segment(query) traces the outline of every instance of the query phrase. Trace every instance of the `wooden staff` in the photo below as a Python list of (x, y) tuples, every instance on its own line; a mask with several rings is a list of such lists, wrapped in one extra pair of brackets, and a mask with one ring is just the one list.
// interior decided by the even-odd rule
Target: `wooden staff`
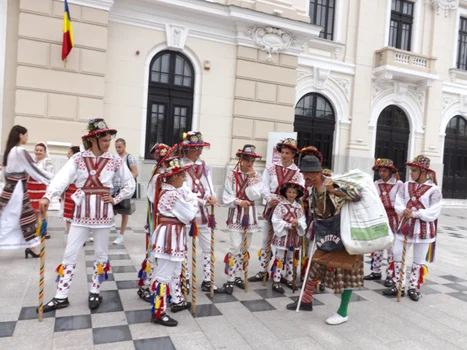
[(215, 256), (214, 249), (215, 241), (214, 236), (216, 225), (216, 223), (214, 213), (214, 205), (211, 205), (211, 214), (208, 223), (208, 225), (211, 229), (211, 253), (210, 266), (211, 276), (210, 291), (210, 295), (212, 299), (214, 296), (214, 275), (215, 271), (214, 268)]
[(45, 237), (47, 233), (47, 223), (46, 219), (42, 219), (39, 224), (36, 231), (36, 236), (40, 236), (41, 240), (40, 259), (40, 269), (39, 292), (39, 298), (38, 317), (38, 321), (42, 323), (43, 317), (43, 307), (44, 285), (44, 281), (45, 259)]
[(263, 278), (263, 286), (266, 286), (267, 276), (268, 273), (271, 256), (271, 246), (273, 235), (273, 227), (271, 221), (273, 211), (271, 211), (271, 215), (269, 219), (269, 225), (268, 240), (266, 248), (265, 267), (264, 265), (265, 271)]
[[(402, 258), (401, 267), (399, 275), (399, 283), (397, 295), (397, 302), (400, 302), (403, 285), (403, 279), (405, 272), (405, 260), (408, 241), (407, 235), (405, 234), (402, 231), (402, 234), (404, 234), (404, 240), (403, 245)], [(405, 216), (399, 223), (398, 227), (396, 231), (397, 233), (401, 233), (401, 230), (406, 220)]]
[(192, 281), (191, 289), (192, 297), (192, 314), (196, 314), (196, 237), (194, 234), (192, 237), (192, 273), (191, 277)]
[(244, 208), (244, 215), (242, 223), (243, 229), (244, 227), (243, 234), (243, 252), (244, 250), (243, 259), (243, 264), (245, 292), (248, 292), (248, 267), (249, 263), (248, 244), (248, 238), (249, 216), (249, 206), (248, 208)]
[(316, 248), (316, 244), (315, 240), (314, 240), (310, 242), (311, 245), (309, 258), (304, 281), (302, 285), (301, 291), (299, 297), (297, 305), (296, 312), (299, 312), (300, 307), (306, 284), (308, 278), (309, 272), (311, 266), (312, 260), (313, 255)]
[(182, 263), (182, 268), (181, 272), (183, 289), (184, 300), (187, 300), (187, 292), (188, 294), (187, 285), (187, 281), (186, 277), (187, 271), (186, 264), (187, 266), (187, 259), (184, 259)]

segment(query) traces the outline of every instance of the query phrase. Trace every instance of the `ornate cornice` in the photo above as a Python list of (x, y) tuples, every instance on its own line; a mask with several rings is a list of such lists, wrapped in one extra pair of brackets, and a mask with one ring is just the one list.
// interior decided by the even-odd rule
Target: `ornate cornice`
[(445, 18), (446, 16), (447, 18), (449, 11), (458, 9), (459, 4), (459, 0), (426, 0), (427, 3), (430, 3), (437, 8), (437, 12), (438, 16), (440, 13), (440, 9), (444, 11)]
[(68, 0), (69, 3), (72, 4), (89, 7), (108, 11), (111, 9), (114, 4), (115, 0)]

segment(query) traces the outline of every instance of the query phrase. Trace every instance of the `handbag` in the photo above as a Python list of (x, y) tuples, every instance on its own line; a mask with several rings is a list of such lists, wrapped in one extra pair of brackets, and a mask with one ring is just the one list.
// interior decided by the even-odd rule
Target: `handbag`
[(340, 234), (340, 227), (341, 221), (340, 214), (335, 215), (335, 208), (330, 198), (326, 195), (326, 203), (330, 209), (331, 216), (329, 218), (321, 219), (316, 213), (316, 202), (315, 204), (316, 196), (313, 191), (312, 195), (313, 217), (314, 215), (313, 224), (314, 236), (315, 238), (317, 249), (328, 252), (340, 250), (344, 247)]
[(124, 199), (124, 200), (115, 205), (114, 206), (114, 210), (117, 214), (126, 215), (131, 215), (135, 212), (136, 208), (135, 207), (135, 203), (129, 199)]

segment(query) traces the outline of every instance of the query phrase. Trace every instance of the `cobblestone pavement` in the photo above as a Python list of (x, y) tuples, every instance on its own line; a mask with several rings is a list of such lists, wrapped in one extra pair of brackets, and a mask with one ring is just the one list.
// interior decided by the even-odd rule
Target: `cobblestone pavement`
[[(111, 244), (117, 233), (116, 229), (111, 231), (109, 254), (112, 267), (109, 279), (102, 286), (103, 305), (92, 313), (87, 306), (88, 286), (92, 272), (93, 244), (89, 241), (82, 251), (69, 297), (71, 306), (49, 314), (39, 324), (35, 311), (38, 297), (39, 259), (24, 259), (24, 251), (0, 251), (0, 349), (55, 349), (64, 348), (87, 349), (333, 349), (467, 349), (467, 274), (466, 270), (467, 234), (466, 210), (445, 208), (440, 219), (435, 264), (430, 264), (427, 281), (422, 288), (423, 298), (415, 303), (406, 297), (398, 304), (394, 298), (386, 298), (380, 293), (384, 286), (376, 282), (365, 282), (365, 287), (355, 292), (349, 308), (349, 322), (339, 326), (328, 326), (323, 321), (337, 310), (340, 299), (329, 290), (315, 295), (313, 312), (295, 312), (286, 310), (285, 306), (298, 294), (287, 290), (285, 295), (272, 294), (270, 281), (265, 288), (259, 283), (250, 283), (249, 293), (236, 289), (232, 295), (218, 295), (212, 300), (198, 288), (196, 314), (185, 311), (172, 316), (180, 322), (176, 328), (167, 328), (150, 323), (150, 306), (137, 296), (137, 271), (145, 255), (145, 236), (143, 228), (145, 220), (145, 201), (137, 201), (137, 213), (130, 217), (124, 245)], [(64, 224), (52, 211), (49, 224), (52, 238), (47, 241), (46, 254), (45, 302), (55, 294), (55, 268), (61, 261), (67, 237), (64, 233)], [(226, 279), (223, 270), (223, 258), (228, 250), (229, 237), (225, 228), (226, 208), (215, 211), (218, 224), (216, 232), (216, 284), (221, 285)], [(255, 234), (251, 247), (250, 275), (258, 270), (259, 262), (255, 257), (261, 241), (260, 234)], [(369, 273), (369, 256), (364, 267)], [(412, 261), (410, 253), (407, 262)]]

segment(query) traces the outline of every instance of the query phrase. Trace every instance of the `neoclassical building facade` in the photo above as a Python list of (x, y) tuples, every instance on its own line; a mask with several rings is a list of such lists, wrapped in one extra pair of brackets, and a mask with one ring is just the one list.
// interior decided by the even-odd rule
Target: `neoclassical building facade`
[(418, 154), (430, 156), (445, 198), (454, 203), (467, 199), (467, 0), (75, 0), (69, 0), (76, 44), (65, 65), (60, 58), (62, 32), (63, 0), (0, 0), (0, 92), (1, 148), (5, 144), (8, 131), (15, 124), (25, 125), (30, 131), (30, 148), (39, 141), (47, 141), (58, 168), (64, 162), (67, 146), (79, 143), (89, 117), (103, 117), (127, 142), (129, 151), (139, 159), (140, 183), (147, 181), (152, 165), (148, 151), (155, 142), (176, 143), (185, 130), (200, 130), (212, 146), (203, 156), (214, 168), (216, 188), (220, 189), (227, 169), (235, 164), (235, 151), (246, 143), (256, 144), (258, 153), (266, 155), (269, 132), (295, 132), (300, 146), (314, 145), (324, 153), (324, 165), (339, 173), (356, 167), (369, 172), (376, 156), (393, 158), (404, 179), (408, 175), (404, 163)]

